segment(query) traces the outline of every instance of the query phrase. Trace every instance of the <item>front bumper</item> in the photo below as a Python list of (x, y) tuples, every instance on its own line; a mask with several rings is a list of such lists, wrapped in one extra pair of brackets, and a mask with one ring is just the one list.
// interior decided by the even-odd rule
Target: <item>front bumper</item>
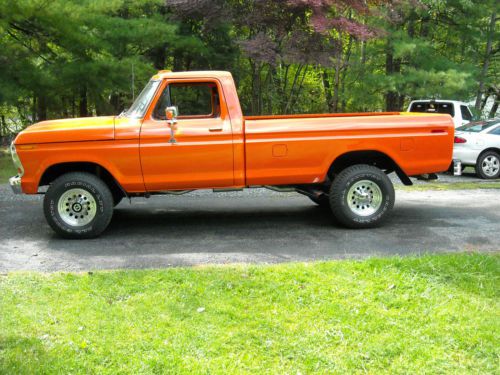
[(17, 175), (13, 177), (12, 176), (9, 180), (9, 183), (12, 189), (12, 191), (16, 194), (22, 194), (21, 181), (21, 176)]

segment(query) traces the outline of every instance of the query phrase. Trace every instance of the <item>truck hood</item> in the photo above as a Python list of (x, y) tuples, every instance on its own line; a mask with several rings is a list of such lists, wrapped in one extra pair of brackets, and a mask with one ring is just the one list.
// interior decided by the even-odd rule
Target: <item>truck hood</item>
[(114, 140), (114, 116), (107, 116), (105, 117), (95, 117), (53, 120), (40, 122), (30, 126), (18, 134), (14, 144), (26, 144), (45, 143), (68, 142), (89, 141)]

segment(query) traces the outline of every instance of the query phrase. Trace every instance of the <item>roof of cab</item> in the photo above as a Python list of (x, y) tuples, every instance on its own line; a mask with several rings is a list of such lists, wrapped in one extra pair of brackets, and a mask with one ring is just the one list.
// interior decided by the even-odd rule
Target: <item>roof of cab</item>
[(173, 72), (169, 70), (162, 70), (152, 77), (152, 79), (180, 78), (215, 78), (232, 77), (231, 73), (227, 71), (191, 71)]

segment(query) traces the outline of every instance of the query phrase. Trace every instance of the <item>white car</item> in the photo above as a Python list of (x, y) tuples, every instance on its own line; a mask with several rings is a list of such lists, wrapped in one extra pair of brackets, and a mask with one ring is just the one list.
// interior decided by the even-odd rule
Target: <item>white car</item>
[(409, 112), (438, 113), (446, 113), (452, 116), (455, 128), (459, 127), (472, 121), (473, 116), (467, 104), (461, 101), (449, 100), (415, 100), (410, 103), (407, 110)]
[(471, 123), (457, 128), (455, 134), (453, 156), (455, 164), (460, 161), (462, 166), (474, 166), (478, 176), (484, 179), (492, 179), (500, 177), (500, 118), (490, 120)]

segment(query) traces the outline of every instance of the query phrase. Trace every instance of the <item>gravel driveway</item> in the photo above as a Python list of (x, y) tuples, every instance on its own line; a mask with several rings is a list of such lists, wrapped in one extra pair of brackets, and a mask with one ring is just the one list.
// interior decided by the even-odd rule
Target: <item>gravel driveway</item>
[(100, 238), (92, 240), (62, 240), (53, 233), (44, 220), (40, 196), (14, 196), (7, 185), (0, 185), (0, 271), (23, 270), (54, 271), (81, 271), (97, 269), (134, 268), (151, 268), (212, 263), (301, 261), (429, 252), (472, 251), (499, 251), (500, 215), (500, 190), (424, 191), (397, 191), (396, 205), (390, 219), (381, 228), (364, 230), (350, 230), (337, 226), (328, 214), (301, 195), (289, 193), (277, 193), (262, 189), (252, 189), (241, 192), (218, 194), (202, 191), (180, 196), (155, 197), (122, 202), (117, 208), (111, 225)]

